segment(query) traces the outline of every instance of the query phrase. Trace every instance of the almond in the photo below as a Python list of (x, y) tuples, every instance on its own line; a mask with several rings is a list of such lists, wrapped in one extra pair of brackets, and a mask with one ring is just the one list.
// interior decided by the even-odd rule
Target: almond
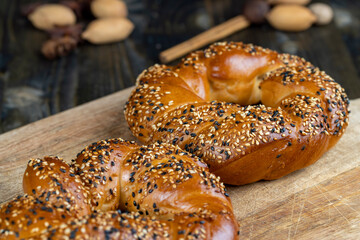
[(267, 1), (271, 4), (291, 4), (306, 5), (312, 1), (310, 0), (269, 0)]
[(328, 24), (332, 21), (334, 14), (332, 9), (328, 4), (322, 3), (314, 3), (309, 6), (309, 9), (316, 15), (317, 19), (316, 24), (320, 25), (324, 25)]
[(126, 17), (127, 15), (127, 8), (126, 4), (122, 1), (116, 0), (96, 0), (91, 2), (91, 10), (94, 16), (98, 18)]
[(279, 30), (288, 31), (292, 31), (296, 32), (299, 31), (303, 31), (309, 28), (316, 20), (316, 16), (309, 9), (305, 7), (300, 5), (295, 5), (286, 4), (282, 5), (277, 5), (271, 10), (267, 16), (267, 19), (271, 25), (275, 28)]
[(51, 29), (57, 26), (62, 26), (73, 25), (76, 21), (76, 17), (74, 13), (70, 8), (60, 4), (43, 4), (36, 8), (28, 17), (29, 19), (35, 27), (42, 30), (46, 30)]
[(129, 20), (125, 18), (103, 18), (92, 21), (87, 28), (82, 34), (82, 38), (94, 44), (102, 44), (120, 41), (128, 37), (132, 31), (134, 27), (133, 23)]

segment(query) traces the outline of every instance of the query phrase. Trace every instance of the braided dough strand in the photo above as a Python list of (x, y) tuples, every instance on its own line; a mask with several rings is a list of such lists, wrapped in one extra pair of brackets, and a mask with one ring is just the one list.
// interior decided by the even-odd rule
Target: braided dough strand
[(300, 57), (279, 53), (250, 44), (222, 42), (211, 45), (208, 49), (192, 53), (175, 66), (155, 65), (144, 71), (137, 79), (137, 85), (125, 107), (125, 116), (131, 130), (138, 139), (146, 143), (161, 142), (176, 144), (183, 149), (200, 157), (208, 164), (210, 171), (219, 176), (225, 183), (239, 185), (250, 183), (263, 179), (269, 180), (281, 177), (315, 162), (340, 139), (348, 124), (349, 101), (343, 88), (328, 75)]
[(120, 139), (111, 139), (94, 143), (80, 152), (70, 165), (56, 157), (48, 157), (30, 160), (24, 175), (24, 192), (28, 195), (20, 196), (0, 207), (0, 239), (20, 239), (24, 238), (43, 239), (154, 239), (236, 239), (238, 232), (238, 226), (231, 203), (224, 186), (215, 175), (209, 173), (206, 164), (196, 157), (174, 146), (167, 144), (158, 144), (143, 146)]

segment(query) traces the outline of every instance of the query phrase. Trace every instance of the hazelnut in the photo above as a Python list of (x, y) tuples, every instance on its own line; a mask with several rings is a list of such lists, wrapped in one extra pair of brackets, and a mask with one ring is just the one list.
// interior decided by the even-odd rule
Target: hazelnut
[(266, 16), (270, 8), (268, 3), (264, 0), (248, 0), (245, 2), (243, 14), (250, 22), (255, 23), (261, 23), (265, 21), (266, 20)]
[(316, 24), (320, 25), (324, 25), (328, 24), (332, 21), (334, 14), (332, 8), (328, 5), (324, 3), (314, 3), (309, 6), (310, 9), (316, 16), (317, 17)]

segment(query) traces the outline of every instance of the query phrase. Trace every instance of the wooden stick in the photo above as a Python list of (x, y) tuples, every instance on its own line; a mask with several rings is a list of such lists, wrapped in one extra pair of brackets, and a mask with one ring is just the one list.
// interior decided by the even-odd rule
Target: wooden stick
[(204, 46), (212, 42), (216, 41), (234, 33), (247, 27), (251, 24), (242, 14), (238, 16), (233, 18), (204, 32), (199, 34), (196, 36), (188, 40), (166, 50), (160, 53), (160, 59), (162, 63), (167, 63), (176, 59), (188, 53)]

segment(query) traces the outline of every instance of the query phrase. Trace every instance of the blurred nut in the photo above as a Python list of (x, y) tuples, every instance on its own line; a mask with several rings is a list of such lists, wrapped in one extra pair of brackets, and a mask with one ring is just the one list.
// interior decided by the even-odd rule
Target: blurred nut
[(320, 25), (324, 25), (328, 24), (332, 21), (334, 14), (332, 8), (328, 5), (324, 3), (314, 3), (309, 6), (310, 9), (316, 16), (317, 17), (316, 24)]
[(36, 28), (43, 30), (51, 29), (57, 26), (61, 26), (72, 25), (76, 23), (76, 17), (73, 11), (69, 8), (63, 5), (59, 4), (43, 4), (36, 8), (28, 17), (29, 19)]
[(243, 13), (248, 20), (253, 23), (261, 23), (265, 21), (266, 20), (266, 16), (270, 8), (269, 4), (264, 0), (247, 0), (245, 3)]
[(312, 1), (310, 0), (268, 0), (269, 4), (291, 4), (306, 5)]
[(79, 23), (74, 25), (62, 27), (56, 27), (47, 31), (50, 36), (51, 39), (58, 39), (62, 37), (67, 36), (71, 37), (77, 41), (78, 43), (81, 39), (81, 35), (83, 28), (83, 24), (81, 23)]
[(119, 17), (126, 17), (127, 15), (127, 8), (126, 4), (122, 1), (118, 0), (96, 0), (91, 2), (91, 10), (94, 16), (98, 18)]
[(129, 20), (125, 18), (103, 18), (92, 21), (87, 28), (82, 34), (82, 38), (94, 44), (101, 44), (115, 42), (120, 41), (128, 37), (132, 31), (134, 27), (133, 23)]
[(300, 5), (293, 5), (285, 4), (283, 5), (277, 5), (271, 10), (267, 16), (269, 23), (275, 28), (279, 30), (288, 31), (303, 31), (309, 28), (316, 20), (316, 16), (307, 8)]
[(54, 59), (61, 56), (65, 56), (69, 54), (72, 50), (76, 48), (77, 45), (77, 41), (73, 38), (69, 36), (65, 36), (57, 39), (51, 39), (45, 42), (42, 46), (41, 51), (44, 56), (48, 59)]

